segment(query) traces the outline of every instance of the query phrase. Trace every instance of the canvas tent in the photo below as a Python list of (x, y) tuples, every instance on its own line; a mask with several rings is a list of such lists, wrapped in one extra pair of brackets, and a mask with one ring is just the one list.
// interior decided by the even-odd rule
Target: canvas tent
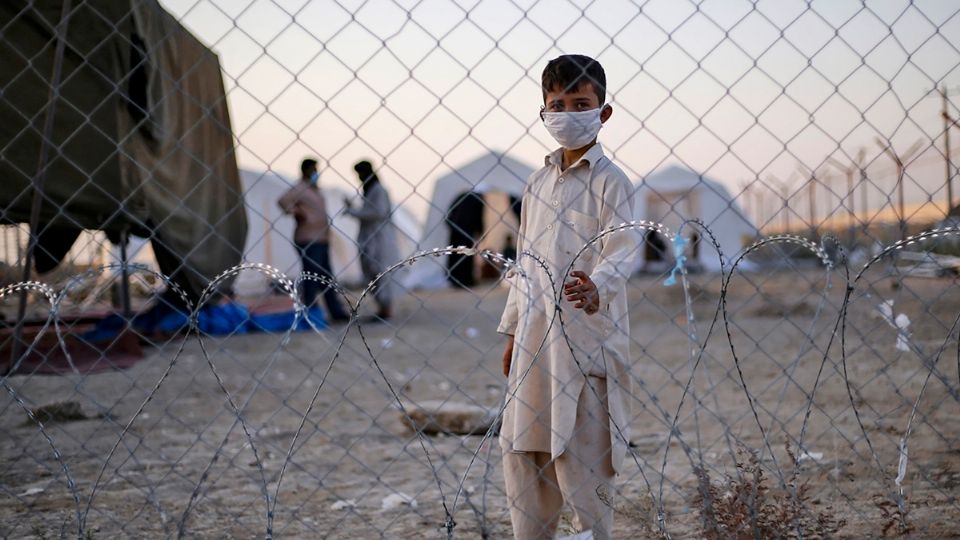
[[(0, 223), (30, 223), (34, 198), (39, 199), (37, 268), (43, 272), (58, 264), (82, 229), (100, 229), (115, 241), (128, 234), (150, 239), (162, 272), (173, 277), (195, 297), (216, 274), (240, 261), (246, 227), (229, 117), (218, 58), (153, 0), (133, 0), (106, 2), (75, 2), (67, 18), (61, 22), (62, 0), (11, 0), (0, 3), (0, 20), (5, 21), (0, 37), (0, 71), (5, 82), (0, 97), (0, 180)], [(51, 103), (57, 35), (65, 36), (58, 96)], [(44, 181), (35, 185), (48, 112), (52, 119)], [(65, 33), (57, 34), (58, 23)]]
[[(528, 177), (533, 171), (532, 167), (504, 154), (491, 152), (460, 167), (436, 181), (418, 250), (425, 250), (449, 246), (450, 229), (447, 223), (449, 210), (456, 199), (472, 191), (479, 192), (489, 203), (484, 213), (484, 240), (504, 235), (509, 231), (515, 238), (518, 221), (513, 217), (508, 205), (503, 207), (503, 197), (493, 196), (499, 194), (519, 200)], [(415, 264), (403, 283), (407, 288), (440, 288), (448, 286), (446, 260), (430, 257)], [(501, 242), (493, 241), (489, 246), (482, 243), (481, 247), (499, 250)]]
[[(244, 262), (265, 263), (280, 270), (291, 278), (300, 273), (300, 260), (292, 241), (295, 224), (293, 218), (282, 213), (277, 204), (277, 199), (296, 181), (271, 172), (257, 172), (244, 170), (240, 172), (249, 227), (244, 250)], [(344, 213), (343, 199), (348, 196), (357, 197), (357, 193), (324, 186), (321, 178), (321, 184), (327, 205), (328, 213), (332, 220), (330, 246), (331, 262), (335, 276), (344, 285), (364, 285), (359, 262), (358, 246), (355, 241), (359, 226), (358, 221)], [(416, 249), (416, 240), (420, 235), (421, 228), (410, 212), (401, 206), (394, 209), (392, 218), (397, 231), (398, 251), (401, 257), (409, 256)], [(252, 271), (245, 271), (238, 277), (234, 287), (237, 293), (243, 295), (262, 294), (270, 286), (265, 275)]]
[[(746, 216), (725, 186), (716, 180), (679, 166), (671, 166), (651, 174), (636, 185), (635, 200), (636, 219), (664, 223), (674, 234), (685, 220), (699, 218), (710, 228), (727, 258), (726, 263), (742, 249), (746, 243), (758, 234), (757, 228)], [(691, 241), (686, 253), (689, 262), (711, 271), (720, 269), (719, 259), (716, 251), (705, 238), (696, 245), (695, 227), (684, 227), (684, 236)], [(640, 267), (645, 266), (660, 269), (673, 264), (673, 255), (668, 241), (647, 234), (639, 259)], [(656, 265), (657, 261), (665, 264)]]

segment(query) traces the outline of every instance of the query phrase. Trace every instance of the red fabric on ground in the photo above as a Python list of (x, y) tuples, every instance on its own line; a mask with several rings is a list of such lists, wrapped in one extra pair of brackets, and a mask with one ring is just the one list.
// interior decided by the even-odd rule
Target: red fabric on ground
[[(93, 329), (98, 320), (110, 314), (110, 310), (89, 310), (61, 320), (64, 342), (76, 369), (79, 373), (86, 374), (129, 368), (144, 358), (138, 334), (131, 331), (126, 331), (112, 339), (95, 342), (82, 340), (78, 337)], [(42, 374), (68, 374), (73, 372), (70, 362), (60, 346), (52, 324), (17, 369), (17, 375)], [(286, 295), (273, 295), (245, 302), (252, 314), (268, 314), (293, 310), (293, 301)], [(4, 374), (12, 365), (14, 327), (0, 328), (0, 374)], [(32, 321), (22, 328), (22, 342), (21, 351), (25, 351), (34, 340), (42, 328), (42, 321)]]
[(251, 314), (269, 314), (289, 311), (293, 310), (293, 302), (289, 296), (281, 295), (270, 296), (253, 299), (243, 302), (247, 307)]
[[(93, 329), (93, 324), (77, 324), (63, 329), (64, 342), (77, 371), (84, 374), (123, 369), (127, 369), (143, 359), (144, 355), (137, 336), (134, 332), (126, 331), (112, 339), (93, 343), (82, 340), (77, 336)], [(39, 374), (66, 374), (74, 372), (70, 362), (58, 342), (55, 331), (52, 324), (46, 331), (17, 369), (16, 374), (20, 375)], [(13, 365), (12, 358), (14, 335), (14, 328), (0, 329), (0, 373), (5, 373)], [(33, 343), (43, 326), (24, 326), (22, 330), (22, 339), (21, 354)]]

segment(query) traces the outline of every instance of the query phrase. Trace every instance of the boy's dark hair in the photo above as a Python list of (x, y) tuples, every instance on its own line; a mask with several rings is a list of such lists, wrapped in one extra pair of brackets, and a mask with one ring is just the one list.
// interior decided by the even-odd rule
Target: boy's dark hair
[(307, 172), (312, 168), (316, 168), (318, 163), (316, 160), (309, 158), (302, 160), (301, 167), (301, 172), (303, 176), (307, 175)]
[(605, 104), (606, 88), (606, 79), (604, 70), (600, 63), (594, 59), (584, 55), (563, 55), (550, 61), (545, 68), (542, 74), (542, 91), (545, 98), (548, 91), (557, 91), (566, 92), (579, 89), (583, 85), (589, 83), (595, 91), (601, 105)]

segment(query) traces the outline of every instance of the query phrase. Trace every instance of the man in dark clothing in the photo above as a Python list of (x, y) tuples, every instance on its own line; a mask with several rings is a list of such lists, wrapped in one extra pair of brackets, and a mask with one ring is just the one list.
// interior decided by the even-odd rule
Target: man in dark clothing
[[(326, 201), (318, 186), (319, 178), (316, 161), (312, 159), (304, 159), (301, 165), (302, 178), (298, 184), (292, 187), (277, 201), (283, 212), (293, 216), (297, 222), (293, 240), (302, 259), (302, 271), (314, 273), (333, 281), (329, 253), (329, 219), (326, 208)], [(334, 322), (349, 320), (349, 315), (341, 303), (338, 294), (334, 289), (312, 280), (304, 280), (302, 284), (302, 300), (305, 307), (311, 308), (321, 290), (331, 318)]]

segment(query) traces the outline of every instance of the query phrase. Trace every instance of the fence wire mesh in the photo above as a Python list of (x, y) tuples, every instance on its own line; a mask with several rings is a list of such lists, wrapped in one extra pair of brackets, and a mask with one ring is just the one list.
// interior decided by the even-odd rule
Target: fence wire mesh
[[(0, 5), (0, 385), (0, 535), (6, 537), (184, 537), (481, 538), (526, 537), (700, 537), (951, 536), (960, 524), (960, 341), (958, 216), (953, 191), (960, 69), (960, 7), (929, 0), (807, 2), (782, 0), (421, 0), (123, 0), (11, 0)], [(541, 165), (557, 145), (541, 124), (541, 73), (549, 60), (566, 53), (586, 53), (604, 65), (611, 115), (600, 132), (603, 154), (630, 179), (627, 192), (573, 192), (570, 184), (595, 182), (604, 167)], [(562, 441), (534, 469), (531, 489), (500, 440), (538, 431)], [(559, 289), (571, 269), (599, 277), (605, 267), (615, 295), (601, 285), (602, 313), (584, 316)], [(516, 303), (520, 333), (545, 332), (533, 346), (517, 337), (509, 378), (502, 373), (503, 313)], [(540, 420), (519, 428), (524, 410)], [(560, 177), (544, 190), (543, 170)]]

